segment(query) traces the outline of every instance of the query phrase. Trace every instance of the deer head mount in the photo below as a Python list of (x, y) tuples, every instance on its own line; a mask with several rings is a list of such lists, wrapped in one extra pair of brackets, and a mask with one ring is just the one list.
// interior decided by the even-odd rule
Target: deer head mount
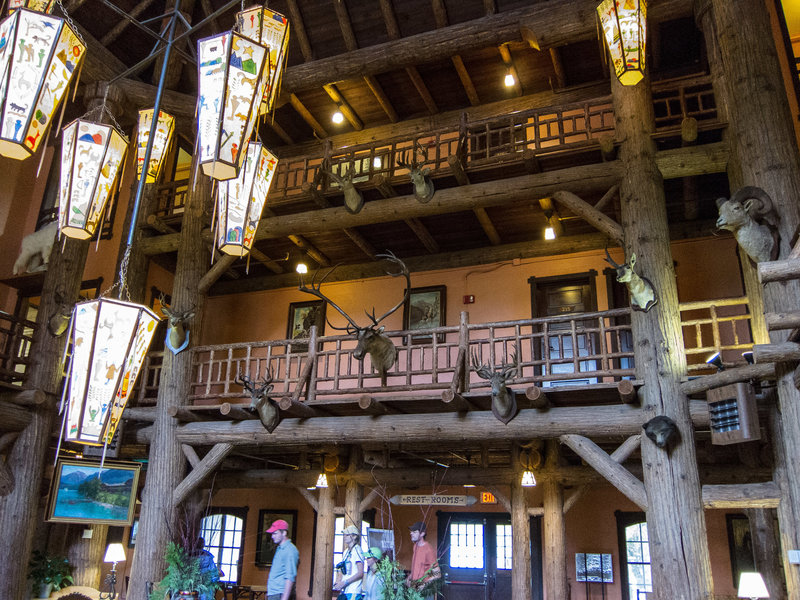
[(265, 375), (259, 380), (253, 380), (249, 376), (238, 373), (234, 381), (243, 387), (248, 392), (251, 400), (250, 409), (256, 412), (262, 424), (269, 433), (272, 433), (280, 421), (280, 413), (277, 403), (267, 395), (273, 388), (273, 377), (272, 370), (268, 369)]
[(335, 270), (336, 266), (332, 267), (316, 284), (316, 272), (309, 287), (304, 286), (301, 278), (299, 290), (310, 294), (325, 301), (342, 315), (348, 321), (348, 325), (344, 328), (334, 326), (329, 324), (333, 329), (346, 330), (348, 334), (354, 335), (358, 343), (353, 351), (353, 357), (361, 362), (366, 355), (370, 356), (371, 363), (380, 376), (382, 386), (386, 386), (387, 373), (395, 363), (397, 356), (397, 349), (389, 338), (384, 333), (384, 326), (379, 326), (380, 322), (404, 305), (408, 297), (410, 289), (410, 275), (406, 265), (391, 252), (375, 256), (376, 258), (386, 260), (398, 266), (399, 272), (386, 272), (393, 277), (405, 276), (406, 283), (404, 295), (400, 302), (380, 317), (376, 318), (374, 306), (371, 314), (365, 310), (366, 315), (373, 322), (366, 326), (359, 326), (354, 319), (320, 291), (321, 285), (330, 274)]
[(502, 363), (499, 368), (490, 368), (488, 364), (479, 363), (477, 355), (473, 350), (472, 355), (472, 368), (480, 378), (487, 380), (491, 383), (491, 400), (492, 412), (497, 419), (506, 424), (518, 414), (518, 409), (514, 390), (507, 387), (506, 383), (518, 371), (519, 363), (516, 348), (511, 357), (511, 363)]
[(354, 214), (358, 213), (362, 209), (364, 202), (363, 196), (353, 183), (353, 171), (352, 166), (349, 166), (343, 177), (335, 173), (331, 170), (325, 169), (321, 169), (321, 173), (325, 174), (336, 182), (341, 188), (344, 195), (344, 206), (350, 213)]
[(605, 250), (607, 257), (605, 260), (615, 268), (617, 281), (626, 284), (630, 296), (632, 307), (636, 310), (647, 312), (658, 302), (653, 285), (648, 279), (640, 276), (633, 270), (636, 260), (636, 255), (633, 253), (629, 262), (621, 264), (615, 263), (607, 249)]
[[(401, 159), (396, 162), (398, 166), (409, 169), (411, 181), (414, 187), (414, 195), (417, 200), (422, 203), (426, 203), (431, 200), (435, 192), (434, 186), (430, 176), (430, 168), (420, 168), (427, 158), (426, 153), (418, 141), (415, 141), (414, 150), (411, 161), (408, 161), (408, 157), (409, 151), (404, 151), (401, 156)], [(418, 154), (421, 158), (421, 161), (417, 161)]]
[(740, 189), (732, 195), (730, 199), (720, 198), (716, 201), (719, 214), (716, 224), (717, 228), (731, 231), (739, 245), (750, 258), (756, 263), (764, 261), (775, 260), (778, 254), (779, 244), (777, 229), (777, 219), (770, 196), (761, 187), (747, 186)]
[(48, 319), (48, 329), (53, 336), (58, 337), (65, 333), (69, 326), (73, 308), (73, 304), (66, 301), (64, 295), (63, 288), (59, 287), (54, 293), (54, 297), (57, 306), (54, 312)]
[(179, 353), (187, 347), (189, 342), (189, 331), (186, 325), (187, 321), (195, 316), (195, 306), (186, 311), (180, 311), (174, 310), (165, 305), (165, 300), (162, 295), (160, 300), (162, 304), (161, 308), (162, 312), (168, 319), (168, 328), (165, 340), (165, 344), (168, 349), (175, 354)]

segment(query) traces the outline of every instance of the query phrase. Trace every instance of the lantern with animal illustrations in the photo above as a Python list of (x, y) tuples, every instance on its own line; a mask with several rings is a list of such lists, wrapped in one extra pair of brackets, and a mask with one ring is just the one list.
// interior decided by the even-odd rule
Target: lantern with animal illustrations
[[(158, 179), (164, 159), (173, 138), (174, 128), (174, 117), (160, 110), (154, 137), (149, 164), (146, 176), (146, 183), (155, 183)], [(139, 111), (139, 116), (137, 138), (137, 177), (142, 177), (143, 165), (150, 134), (153, 119), (154, 109)]]
[[(35, 153), (46, 134), (56, 109), (66, 93), (84, 57), (85, 45), (78, 37), (73, 29), (61, 18), (19, 7), (0, 24), (0, 112), (0, 155), (21, 160)], [(35, 7), (47, 7), (47, 3), (35, 2)]]
[(63, 129), (62, 151), (59, 190), (59, 228), (62, 234), (78, 239), (88, 239), (94, 234), (115, 183), (126, 152), (128, 143), (121, 132), (112, 126), (81, 119), (77, 119)]
[(159, 319), (151, 310), (138, 304), (106, 298), (76, 304), (73, 312), (72, 339), (73, 352), (67, 378), (68, 390), (65, 440), (96, 445), (111, 441), (122, 413), (139, 372)]
[(264, 73), (268, 79), (266, 88), (260, 109), (260, 113), (269, 113), (272, 109), (278, 92), (288, 50), (289, 34), (289, 23), (286, 17), (267, 8), (259, 6), (253, 6), (237, 14), (238, 31), (244, 36), (268, 47), (269, 71)]
[(614, 66), (617, 77), (623, 85), (634, 86), (644, 77), (645, 61), (646, 21), (646, 0), (604, 0), (597, 8), (606, 41)]
[(270, 185), (277, 165), (277, 158), (259, 143), (251, 142), (247, 147), (245, 160), (238, 178), (219, 183), (217, 190), (217, 230), (218, 248), (224, 253), (235, 256), (245, 256), (251, 249)]
[(237, 178), (244, 154), (244, 147), (248, 142), (253, 130), (268, 78), (263, 75), (268, 66), (268, 51), (266, 47), (235, 32), (227, 32), (220, 35), (198, 41), (198, 78), (199, 82), (198, 105), (198, 126), (197, 149), (200, 164), (204, 174), (220, 181)]

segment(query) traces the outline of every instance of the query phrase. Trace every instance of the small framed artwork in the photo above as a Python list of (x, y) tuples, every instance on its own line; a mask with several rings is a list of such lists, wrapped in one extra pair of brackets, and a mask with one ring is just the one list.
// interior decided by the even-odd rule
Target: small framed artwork
[(613, 575), (612, 554), (590, 553), (576, 553), (576, 582), (583, 582), (613, 583)]
[(99, 461), (59, 459), (54, 472), (51, 488), (48, 516), (49, 521), (73, 523), (94, 523), (120, 526), (131, 525), (133, 521), (135, 503), (141, 464), (137, 463), (115, 463), (106, 461), (102, 468)]
[(256, 566), (263, 567), (269, 567), (272, 563), (277, 546), (272, 542), (271, 533), (267, 532), (273, 522), (279, 519), (285, 520), (289, 526), (289, 536), (291, 540), (296, 540), (297, 520), (297, 510), (269, 509), (261, 509), (259, 513), (257, 544), (255, 562)]
[(310, 330), (312, 325), (316, 325), (319, 337), (324, 334), (326, 302), (322, 300), (317, 301), (295, 302), (290, 304), (287, 328), (287, 339), (308, 339), (310, 335)]
[[(420, 288), (412, 288), (406, 301), (404, 309), (404, 330), (429, 329), (445, 325), (446, 303), (446, 286), (431, 286)], [(411, 343), (425, 343), (431, 341), (432, 336), (429, 334), (411, 335)], [(444, 334), (439, 334), (436, 340), (440, 343), (444, 343)]]
[(133, 522), (132, 527), (131, 525), (128, 543), (128, 547), (131, 548), (135, 547), (138, 530), (139, 520), (137, 517)]

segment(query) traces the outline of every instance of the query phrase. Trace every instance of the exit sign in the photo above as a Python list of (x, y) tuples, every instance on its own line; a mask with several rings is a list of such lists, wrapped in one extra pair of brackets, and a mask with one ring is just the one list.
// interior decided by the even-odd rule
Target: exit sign
[(483, 491), (485, 492), (481, 492), (480, 499), (480, 504), (496, 504), (497, 502), (496, 497), (492, 493)]

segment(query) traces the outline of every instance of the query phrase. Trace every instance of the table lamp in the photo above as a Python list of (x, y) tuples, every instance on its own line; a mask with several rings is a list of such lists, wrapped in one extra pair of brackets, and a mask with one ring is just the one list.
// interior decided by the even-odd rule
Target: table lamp
[(116, 585), (116, 568), (117, 562), (125, 561), (126, 557), (122, 543), (109, 543), (103, 562), (112, 562), (112, 568), (105, 581), (107, 588), (107, 592), (102, 592), (99, 596), (101, 600), (115, 600), (117, 596)]

